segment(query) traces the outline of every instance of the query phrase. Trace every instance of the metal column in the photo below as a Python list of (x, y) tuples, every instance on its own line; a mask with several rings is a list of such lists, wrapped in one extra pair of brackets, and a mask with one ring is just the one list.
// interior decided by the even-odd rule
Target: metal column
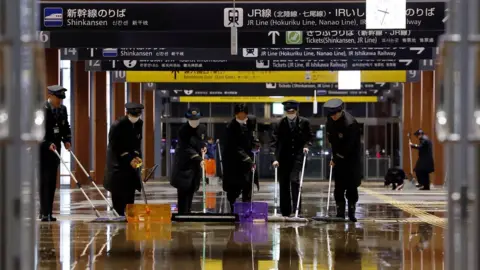
[(0, 37), (2, 73), (0, 75), (0, 208), (2, 218), (0, 225), (0, 269), (35, 269), (35, 240), (36, 236), (35, 215), (35, 192), (36, 188), (35, 171), (38, 159), (38, 142), (43, 136), (43, 123), (44, 119), (42, 101), (44, 97), (45, 80), (38, 80), (44, 69), (44, 58), (39, 54), (40, 50), (36, 41), (37, 6), (35, 1), (29, 0), (10, 1), (0, 0)]
[[(162, 97), (160, 91), (154, 91), (154, 114), (155, 112), (154, 121), (154, 156), (155, 164), (159, 164), (159, 168), (155, 172), (155, 178), (157, 179), (164, 175), (162, 174), (163, 170), (162, 149), (163, 123), (161, 122), (162, 116)], [(164, 150), (167, 151), (167, 149)]]
[(448, 186), (448, 234), (446, 238), (446, 269), (478, 269), (478, 251), (480, 239), (478, 231), (479, 221), (478, 180), (478, 149), (476, 145), (480, 140), (480, 108), (477, 77), (478, 71), (478, 44), (480, 43), (478, 21), (479, 13), (477, 0), (448, 1), (448, 17), (446, 34), (442, 36), (441, 43), (443, 62), (443, 82), (437, 103), (436, 124), (437, 134), (440, 140), (449, 144), (445, 149), (446, 155), (445, 166), (450, 182)]

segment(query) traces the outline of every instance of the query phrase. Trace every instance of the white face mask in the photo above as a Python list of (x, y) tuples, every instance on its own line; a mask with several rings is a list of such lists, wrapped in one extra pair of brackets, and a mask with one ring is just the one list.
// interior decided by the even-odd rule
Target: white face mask
[(296, 118), (296, 114), (288, 114), (286, 115), (288, 119), (292, 120)]
[(199, 126), (200, 122), (200, 120), (188, 120), (189, 125), (193, 128), (195, 128)]
[(140, 119), (140, 117), (136, 117), (129, 115), (128, 116), (128, 120), (129, 118), (130, 122), (134, 124), (135, 123)]
[(236, 121), (241, 124), (246, 124), (248, 119), (241, 120), (237, 118), (236, 117)]

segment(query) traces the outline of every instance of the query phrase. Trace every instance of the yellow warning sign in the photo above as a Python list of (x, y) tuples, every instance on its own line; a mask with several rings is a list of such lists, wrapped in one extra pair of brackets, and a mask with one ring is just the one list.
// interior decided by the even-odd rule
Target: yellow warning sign
[[(126, 71), (126, 81), (130, 83), (156, 82), (179, 83), (337, 83), (338, 71)], [(406, 71), (361, 71), (361, 82), (406, 82)]]
[[(313, 102), (313, 97), (297, 96), (285, 96), (281, 97), (267, 96), (180, 96), (178, 100), (180, 102), (212, 103), (226, 103), (231, 102), (254, 103), (271, 103), (282, 102), (288, 100), (295, 100), (299, 102), (306, 103)], [(331, 96), (329, 97), (317, 97), (317, 102), (325, 102), (333, 98), (340, 98), (344, 102), (354, 103), (371, 102), (378, 102), (378, 96)]]

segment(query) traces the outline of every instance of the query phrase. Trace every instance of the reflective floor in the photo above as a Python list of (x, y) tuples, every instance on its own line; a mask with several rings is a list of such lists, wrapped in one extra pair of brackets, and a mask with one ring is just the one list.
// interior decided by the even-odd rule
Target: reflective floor
[[(366, 269), (443, 269), (445, 193), (441, 188), (428, 191), (407, 190), (400, 192), (392, 191), (374, 184), (364, 184), (360, 192), (360, 200), (357, 212), (359, 223), (328, 224), (311, 222), (307, 224), (279, 223), (257, 224), (219, 224), (181, 223), (165, 225), (159, 224), (105, 224), (89, 223), (95, 216), (81, 193), (75, 190), (62, 190), (57, 194), (56, 211), (59, 221), (55, 223), (39, 223), (38, 269), (179, 269), (183, 270), (198, 269), (253, 269), (343, 269), (347, 270)], [(304, 216), (324, 215), (328, 186), (323, 183), (306, 183), (304, 190)], [(176, 201), (175, 190), (165, 184), (150, 183), (146, 186), (149, 203), (171, 203), (174, 210)], [(219, 186), (209, 186), (207, 203), (210, 208), (221, 211), (224, 205)], [(273, 205), (273, 185), (266, 182), (255, 196), (255, 201), (266, 201)], [(93, 203), (107, 215), (104, 203), (94, 189), (88, 189), (87, 193), (93, 198)], [(195, 208), (200, 209), (201, 193), (195, 198)], [(137, 203), (143, 202), (138, 195)], [(334, 204), (330, 210), (334, 212)]]

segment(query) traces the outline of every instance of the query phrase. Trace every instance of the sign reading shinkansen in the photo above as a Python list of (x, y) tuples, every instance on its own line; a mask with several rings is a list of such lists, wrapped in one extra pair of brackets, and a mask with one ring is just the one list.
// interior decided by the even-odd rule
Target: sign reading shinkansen
[(188, 60), (214, 60), (218, 59), (231, 60), (249, 59), (266, 60), (270, 60), (283, 59), (287, 60), (310, 59), (336, 60), (345, 59), (410, 59), (414, 60), (425, 59), (433, 59), (435, 52), (435, 48), (423, 47), (394, 47), (384, 48), (380, 47), (376, 48), (342, 47), (344, 48), (252, 48), (239, 48), (239, 55), (231, 55), (231, 50), (226, 48), (211, 49), (203, 48), (105, 48), (66, 48), (61, 50), (61, 59), (74, 61), (83, 60)]
[[(253, 30), (282, 31), (303, 29), (308, 30), (361, 30), (366, 29), (365, 15), (366, 11), (365, 3), (359, 2), (259, 2), (236, 2), (234, 8), (231, 1), (199, 2), (148, 2), (144, 1), (123, 3), (119, 2), (67, 2), (54, 2), (44, 1), (40, 6), (43, 12), (40, 23), (42, 30), (54, 31), (61, 30), (102, 30), (125, 31), (215, 31), (236, 27), (242, 30)], [(445, 2), (407, 2), (406, 19), (407, 29), (414, 30), (443, 30), (445, 18)]]
[(158, 71), (178, 70), (183, 71), (248, 71), (267, 70), (271, 71), (308, 70), (326, 70), (330, 71), (337, 70), (415, 70), (419, 69), (419, 61), (410, 59), (353, 59), (335, 60), (332, 59), (328, 60), (232, 60), (111, 60), (107, 61), (93, 60), (86, 61), (86, 71), (116, 70)]

